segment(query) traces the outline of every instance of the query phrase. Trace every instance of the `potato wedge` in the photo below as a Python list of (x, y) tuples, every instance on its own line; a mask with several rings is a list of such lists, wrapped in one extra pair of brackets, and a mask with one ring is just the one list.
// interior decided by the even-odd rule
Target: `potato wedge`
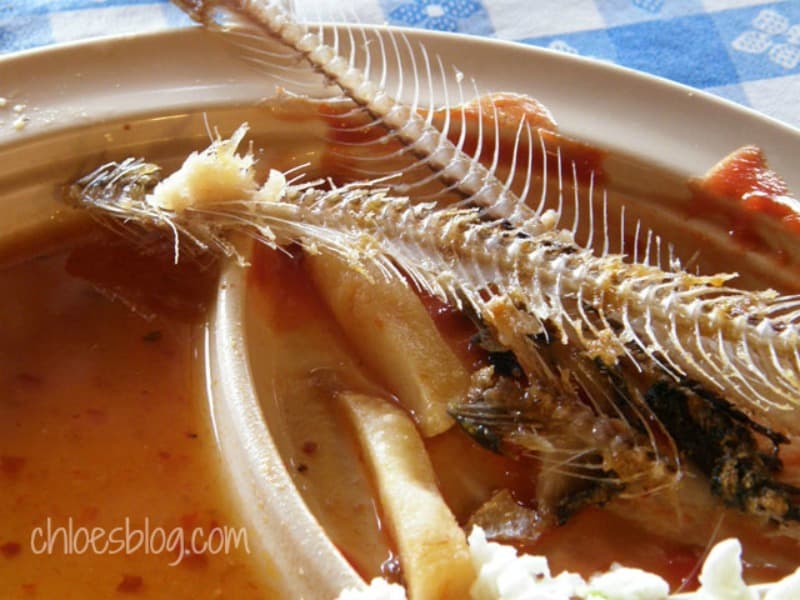
[[(364, 376), (340, 329), (319, 300), (314, 297), (311, 283), (306, 280), (305, 273), (282, 255), (264, 250), (253, 258), (259, 284), (251, 286), (247, 304), (247, 335), (254, 382), (265, 419), (274, 426), (271, 432), (297, 488), (311, 511), (336, 546), (347, 551), (347, 557), (360, 573), (368, 578), (381, 575), (381, 564), (391, 556), (388, 535), (378, 527), (372, 495), (371, 475), (359, 458), (360, 447), (350, 432), (349, 419), (343, 415), (335, 395), (340, 388), (371, 392), (377, 387)], [(304, 289), (311, 292), (302, 303), (296, 301)]]
[(377, 274), (375, 283), (350, 268), (338, 258), (326, 255), (309, 256), (308, 269), (321, 294), (331, 309), (361, 358), (389, 387), (416, 420), (423, 435), (429, 437), (442, 433), (454, 424), (447, 412), (447, 404), (462, 401), (469, 387), (469, 374), (456, 355), (442, 338), (419, 297), (400, 281), (386, 282)]
[(338, 398), (354, 425), (356, 435), (375, 480), (385, 520), (397, 547), (410, 598), (416, 600), (464, 599), (469, 597), (469, 589), (475, 578), (465, 535), (444, 501), (437, 487), (434, 472), (425, 450), (424, 443), (413, 422), (401, 408), (386, 400), (354, 393), (341, 393)]

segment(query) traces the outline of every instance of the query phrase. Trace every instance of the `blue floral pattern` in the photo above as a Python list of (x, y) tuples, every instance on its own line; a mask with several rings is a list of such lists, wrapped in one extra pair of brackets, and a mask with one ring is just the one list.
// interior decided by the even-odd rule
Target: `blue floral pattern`
[(800, 64), (800, 23), (792, 25), (790, 19), (776, 10), (764, 9), (759, 12), (749, 25), (753, 28), (743, 32), (731, 42), (732, 49), (745, 54), (754, 55), (765, 55), (771, 61), (787, 71), (794, 69)]
[(412, 0), (404, 3), (390, 11), (388, 16), (393, 23), (402, 24), (410, 26), (443, 31), (456, 32), (460, 30), (459, 21), (467, 19), (479, 13), (483, 12), (484, 8), (480, 3), (474, 0)]

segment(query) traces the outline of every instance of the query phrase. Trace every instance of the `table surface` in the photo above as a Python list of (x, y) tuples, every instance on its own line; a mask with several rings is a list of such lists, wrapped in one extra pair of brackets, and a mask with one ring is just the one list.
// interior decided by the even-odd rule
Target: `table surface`
[[(387, 23), (510, 40), (604, 60), (676, 81), (738, 102), (800, 128), (800, 0), (773, 2), (756, 0), (349, 0), (294, 0), (298, 12), (309, 17), (334, 20), (355, 19), (365, 23)], [(190, 20), (166, 0), (0, 0), (0, 54), (99, 36), (134, 33), (187, 26)]]

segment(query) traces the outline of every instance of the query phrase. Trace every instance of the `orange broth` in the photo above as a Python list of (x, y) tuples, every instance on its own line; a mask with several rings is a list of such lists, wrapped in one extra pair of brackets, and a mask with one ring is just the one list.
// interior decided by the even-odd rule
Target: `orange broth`
[[(202, 329), (200, 325), (214, 280), (214, 268), (205, 275), (194, 265), (175, 269), (167, 257), (143, 257), (118, 242), (103, 237), (70, 250), (21, 260), (0, 270), (0, 449), (0, 598), (268, 598), (271, 591), (243, 543), (229, 545), (229, 551), (190, 552), (190, 534), (199, 529), (198, 540), (208, 540), (213, 529), (242, 527), (226, 496), (222, 468), (208, 416), (202, 380)], [(140, 530), (150, 540), (136, 549), (134, 537), (126, 550), (112, 555), (99, 539), (94, 551), (76, 531), (97, 528), (107, 533), (127, 525), (129, 531)], [(158, 537), (156, 528), (185, 539), (183, 556), (177, 542)]]

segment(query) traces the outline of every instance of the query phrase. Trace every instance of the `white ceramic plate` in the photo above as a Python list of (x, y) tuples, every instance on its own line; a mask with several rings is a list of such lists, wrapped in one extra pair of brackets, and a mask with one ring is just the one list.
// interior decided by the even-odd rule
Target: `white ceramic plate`
[[(428, 49), (476, 79), (483, 90), (520, 92), (534, 96), (551, 109), (563, 130), (591, 142), (622, 149), (678, 171), (700, 172), (734, 147), (749, 143), (765, 148), (775, 168), (789, 178), (795, 190), (800, 182), (791, 158), (796, 155), (800, 138), (797, 130), (735, 104), (677, 84), (605, 63), (532, 47), (480, 38), (404, 29), (412, 43), (423, 42)], [(0, 95), (10, 98), (9, 108), (0, 113), (0, 145), (12, 144), (48, 133), (128, 115), (159, 111), (163, 114), (212, 106), (253, 103), (274, 93), (275, 81), (251, 69), (238, 58), (237, 52), (218, 37), (197, 29), (183, 29), (131, 37), (123, 37), (50, 47), (0, 58)], [(25, 103), (32, 122), (20, 133), (12, 129), (10, 105)]]
[[(179, 156), (205, 139), (201, 111), (217, 111), (217, 124), (226, 132), (253, 113), (253, 105), (275, 93), (279, 80), (245, 66), (231, 46), (198, 28), (55, 47), (0, 59), (0, 81), (10, 104), (0, 112), (0, 237), (18, 234), (61, 211), (58, 186), (112, 156), (142, 155), (156, 161)], [(609, 65), (529, 47), (480, 39), (408, 30), (406, 34), (477, 80), (482, 91), (510, 91), (529, 94), (543, 102), (552, 112), (564, 133), (638, 158), (686, 176), (700, 174), (737, 147), (753, 143), (764, 149), (772, 167), (784, 176), (792, 189), (800, 191), (800, 173), (795, 166), (800, 153), (800, 132), (741, 107), (671, 83)], [(250, 385), (241, 295), (230, 291), (241, 285), (241, 274), (232, 268), (226, 276), (209, 333), (212, 405), (224, 453), (231, 462), (234, 484), (246, 507), (246, 520), (260, 532), (273, 532), (264, 550), (278, 557), (288, 595), (329, 595), (341, 585), (358, 580), (299, 501), (271, 440)], [(22, 103), (29, 122), (19, 131), (10, 124), (18, 115), (9, 107)]]
[[(218, 37), (196, 28), (52, 47), (0, 58), (0, 94), (9, 100), (0, 113), (0, 191), (15, 191), (0, 198), (0, 235), (39, 220), (43, 211), (53, 211), (53, 203), (43, 203), (56, 177), (51, 163), (86, 164), (103, 157), (106, 152), (143, 149), (173, 137), (203, 137), (204, 128), (188, 115), (217, 107), (250, 106), (271, 95), (282, 82), (243, 63), (235, 49)], [(791, 189), (800, 190), (800, 172), (796, 167), (796, 157), (800, 155), (800, 131), (742, 107), (683, 86), (608, 64), (522, 45), (440, 33), (405, 30), (412, 43), (423, 42), (429, 50), (476, 79), (482, 91), (512, 91), (532, 95), (550, 108), (563, 132), (687, 176), (701, 174), (729, 151), (748, 143), (764, 148), (772, 167), (786, 178)], [(22, 203), (18, 184), (19, 172), (33, 173), (40, 169), (44, 171), (35, 177), (36, 189), (27, 189)], [(102, 125), (123, 119), (140, 120), (132, 135)], [(29, 121), (21, 131), (11, 125), (18, 116), (11, 107), (23, 103)]]

